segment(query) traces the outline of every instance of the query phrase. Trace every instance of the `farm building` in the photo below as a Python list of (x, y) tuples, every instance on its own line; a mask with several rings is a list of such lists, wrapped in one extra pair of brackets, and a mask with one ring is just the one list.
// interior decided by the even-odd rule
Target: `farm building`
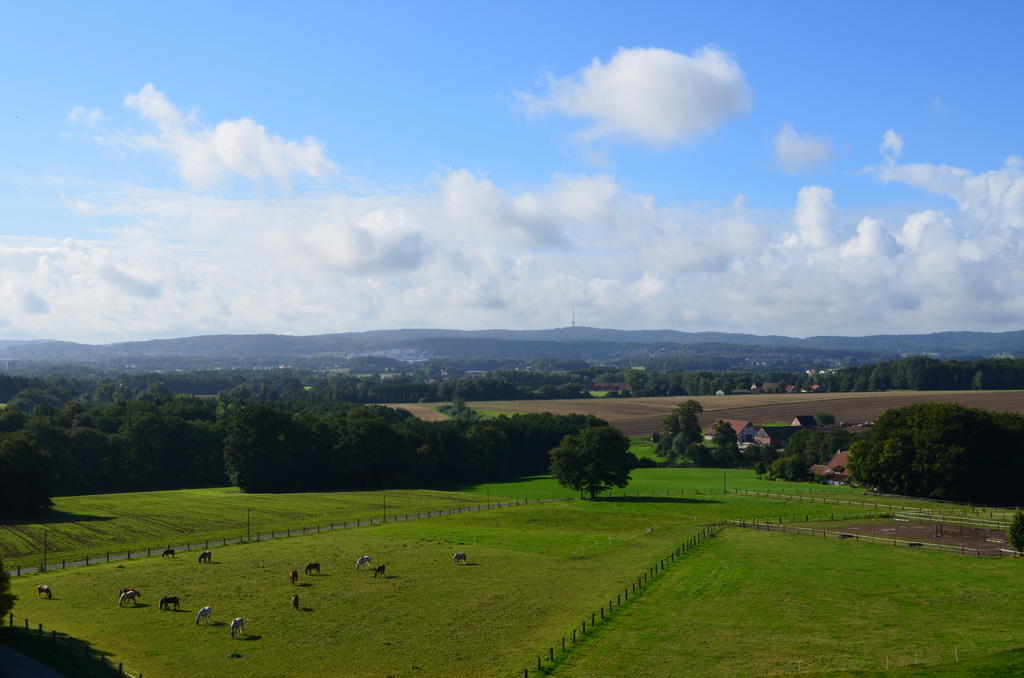
[(769, 446), (775, 449), (783, 449), (791, 436), (797, 431), (802, 430), (804, 427), (796, 426), (763, 426), (758, 428), (753, 440), (755, 444)]
[[(735, 420), (727, 419), (717, 421), (726, 421), (733, 429), (736, 433), (737, 437), (737, 442), (740, 444), (753, 443), (758, 429), (750, 421), (744, 420)], [(704, 436), (705, 440), (711, 440), (714, 435), (713, 425), (705, 430)]]
[(816, 419), (813, 415), (798, 415), (793, 418), (790, 425), (805, 428), (815, 428), (819, 425)]
[(811, 465), (810, 472), (816, 476), (824, 478), (827, 483), (832, 484), (843, 484), (849, 481), (852, 476), (846, 471), (848, 462), (849, 450), (839, 450), (833, 456), (827, 464), (821, 464)]

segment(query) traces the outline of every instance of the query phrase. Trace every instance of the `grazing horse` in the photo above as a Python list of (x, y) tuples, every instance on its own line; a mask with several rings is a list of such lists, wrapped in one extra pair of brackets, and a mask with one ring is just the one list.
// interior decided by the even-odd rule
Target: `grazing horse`
[(362, 555), (357, 561), (356, 566), (355, 566), (357, 570), (362, 568), (363, 566), (370, 567), (372, 559), (369, 555)]
[(319, 575), (320, 573), (320, 566), (319, 562), (313, 562), (315, 563), (310, 563), (305, 566), (305, 574), (309, 576), (312, 571)]
[(298, 610), (299, 608), (299, 596), (296, 594), (292, 596), (292, 603), (293, 609)]
[(385, 572), (385, 564), (382, 563), (375, 568), (374, 573), (374, 578), (380, 576), (384, 576)]
[(37, 585), (37, 595), (43, 595), (45, 594), (48, 599), (52, 599), (52, 591), (48, 585)]
[(119, 599), (119, 607), (123, 607), (126, 602), (131, 602), (133, 606), (137, 604), (137, 598), (141, 597), (141, 593), (136, 590), (129, 589), (120, 594)]
[(299, 575), (298, 570), (290, 570), (289, 576), (290, 582), (294, 585), (298, 581)]
[(175, 596), (162, 596), (159, 602), (159, 609), (165, 609), (170, 610), (172, 605), (175, 610), (180, 610), (179, 598)]
[(198, 612), (196, 616), (195, 621), (196, 625), (198, 625), (202, 622), (203, 623), (209, 623), (211, 619), (212, 615), (212, 607), (208, 606), (203, 606)]
[(170, 548), (166, 548), (162, 553), (162, 557), (166, 557), (168, 556), (175, 557), (175, 549)]
[(237, 638), (239, 635), (245, 632), (244, 625), (244, 618), (240, 617), (232, 620), (230, 626), (230, 632), (233, 639)]
[(204, 562), (208, 563), (212, 563), (212, 551), (208, 550), (200, 553), (198, 560), (199, 564)]
[(468, 562), (467, 554), (464, 552), (456, 552), (453, 557), (453, 564), (456, 564), (460, 562), (467, 564)]

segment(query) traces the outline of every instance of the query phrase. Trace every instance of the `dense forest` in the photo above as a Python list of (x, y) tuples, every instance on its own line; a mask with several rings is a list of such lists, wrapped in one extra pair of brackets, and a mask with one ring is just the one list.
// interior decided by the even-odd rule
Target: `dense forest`
[(50, 496), (235, 484), (244, 491), (270, 492), (448, 486), (465, 482), (478, 482), (547, 472), (549, 450), (584, 427), (605, 424), (599, 419), (581, 415), (518, 415), (482, 421), (469, 418), (429, 423), (392, 408), (351, 404), (262, 403), (181, 395), (87, 407), (74, 400), (59, 408), (40, 404), (29, 416), (14, 406), (0, 411), (0, 516), (30, 515), (49, 507)]

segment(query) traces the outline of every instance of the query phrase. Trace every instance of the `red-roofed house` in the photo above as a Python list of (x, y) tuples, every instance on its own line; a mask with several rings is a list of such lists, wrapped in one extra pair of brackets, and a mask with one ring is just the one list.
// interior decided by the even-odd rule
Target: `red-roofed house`
[(832, 484), (843, 484), (849, 481), (851, 476), (847, 471), (848, 458), (849, 454), (849, 450), (839, 450), (833, 456), (828, 463), (823, 465), (817, 464), (811, 466), (811, 473), (817, 476), (824, 478), (827, 483)]

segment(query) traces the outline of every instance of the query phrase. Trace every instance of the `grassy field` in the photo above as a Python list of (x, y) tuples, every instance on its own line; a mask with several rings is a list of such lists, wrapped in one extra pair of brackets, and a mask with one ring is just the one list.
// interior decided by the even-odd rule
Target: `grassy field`
[[(848, 488), (759, 481), (748, 471), (705, 469), (637, 469), (631, 486), (601, 500), (532, 504), (214, 548), (214, 564), (200, 567), (193, 552), (175, 559), (144, 558), (12, 578), (16, 617), (81, 638), (147, 678), (178, 676), (385, 676), (515, 676), (640, 574), (705, 525), (729, 518), (801, 520), (863, 513), (865, 509), (820, 503), (824, 499), (862, 500), (864, 495)], [(962, 658), (981, 662), (985, 654), (1018, 647), (1009, 621), (1024, 611), (1024, 600), (999, 604), (1019, 576), (1020, 562), (971, 559), (861, 544), (746, 531), (736, 528), (710, 540), (683, 559), (555, 666), (557, 675), (762, 675), (779, 672), (878, 669), (887, 654), (894, 668), (915, 661), (938, 662), (956, 646)], [(383, 508), (381, 493), (343, 493), (316, 495), (244, 495), (223, 489), (69, 498), (90, 510), (147, 535), (175, 522), (200, 530), (222, 512), (242, 514), (252, 498), (267, 501), (261, 510), (281, 518), (326, 507), (373, 513)], [(459, 488), (460, 492), (387, 492), (389, 511), (447, 500), (451, 506), (501, 496), (532, 498), (572, 495), (545, 477)], [(290, 586), (285, 573), (314, 560), (323, 564), (323, 576), (302, 576), (299, 587)], [(121, 609), (114, 603), (121, 587), (141, 589), (145, 605)], [(364, 552), (388, 567), (385, 579), (352, 567)], [(156, 604), (161, 594), (179, 595), (187, 612), (160, 612)], [(197, 628), (192, 616), (201, 605), (212, 605), (216, 626)], [(248, 638), (232, 642), (226, 621), (245, 616)], [(813, 496), (817, 502), (776, 500), (764, 491)], [(722, 492), (723, 475), (728, 486), (760, 491), (760, 497)], [(54, 588), (54, 600), (39, 599), (33, 589), (41, 582)], [(450, 563), (454, 550), (470, 554), (468, 567)], [(302, 610), (292, 611), (289, 600), (297, 591)]]
[(481, 503), (480, 494), (421, 490), (391, 490), (380, 492), (299, 493), (287, 494), (243, 494), (235, 487), (60, 497), (54, 498), (55, 507), (45, 522), (0, 523), (0, 552), (8, 569), (18, 566), (38, 566), (42, 559), (44, 538), (48, 548), (48, 563), (59, 565), (62, 558), (78, 561), (88, 554), (93, 560), (105, 551), (119, 552), (217, 540), (247, 536), (247, 526), (253, 538), (262, 533), (381, 518), (386, 504), (391, 515), (443, 509)]
[[(1005, 595), (1020, 580), (1023, 564), (1017, 560), (977, 559), (900, 550), (889, 547), (730, 529), (714, 538), (715, 546), (699, 550), (644, 592), (642, 600), (596, 633), (554, 672), (554, 676), (637, 675), (752, 676), (839, 670), (882, 670), (913, 664), (953, 663), (956, 654), (963, 660), (980, 660), (983, 655), (1020, 647), (1023, 643), (1017, 622), (1024, 610), (1024, 598)], [(910, 672), (902, 675), (946, 675)], [(954, 675), (1000, 675), (987, 673)]]
[[(506, 675), (570, 628), (581, 612), (599, 604), (692, 533), (709, 516), (717, 513), (717, 502), (692, 498), (656, 501), (578, 502), (532, 505), (214, 549), (214, 564), (202, 567), (192, 558), (151, 558), (15, 578), (12, 588), (19, 597), (17, 615), (90, 641), (95, 648), (147, 676), (235, 676), (392, 675), (397, 676)], [(285, 573), (315, 559), (323, 565), (323, 576), (302, 577), (301, 586), (291, 587)], [(355, 559), (366, 552), (387, 566), (387, 578), (375, 579), (370, 572), (353, 570)], [(141, 589), (145, 606), (120, 609), (114, 602), (121, 587)], [(188, 612), (160, 612), (155, 607), (160, 594), (177, 594)], [(236, 616), (246, 617), (247, 641), (231, 641), (225, 622)], [(218, 625), (197, 629), (192, 616), (201, 605), (212, 605)], [(735, 499), (731, 502), (740, 513), (762, 514), (766, 500)], [(44, 581), (54, 589), (54, 600), (36, 598), (33, 586)], [(457, 550), (469, 553), (469, 566), (453, 566), (450, 555)], [(303, 611), (292, 610), (288, 599), (297, 590)]]
[[(559, 486), (549, 475), (514, 481), (463, 486), (448, 492), (425, 490), (390, 490), (378, 492), (302, 493), (284, 494), (244, 494), (231, 487), (54, 498), (55, 508), (45, 522), (0, 523), (0, 550), (7, 569), (40, 565), (45, 538), (49, 564), (82, 559), (88, 554), (92, 560), (107, 551), (119, 552), (217, 540), (247, 535), (247, 516), (252, 537), (262, 533), (381, 518), (386, 500), (388, 511), (393, 515), (471, 505), (511, 498), (532, 499), (576, 496), (575, 492)], [(847, 496), (851, 489), (759, 480), (750, 470), (684, 469), (636, 469), (629, 487), (609, 494), (624, 495), (722, 493), (723, 487), (766, 492), (818, 493), (822, 496)]]

